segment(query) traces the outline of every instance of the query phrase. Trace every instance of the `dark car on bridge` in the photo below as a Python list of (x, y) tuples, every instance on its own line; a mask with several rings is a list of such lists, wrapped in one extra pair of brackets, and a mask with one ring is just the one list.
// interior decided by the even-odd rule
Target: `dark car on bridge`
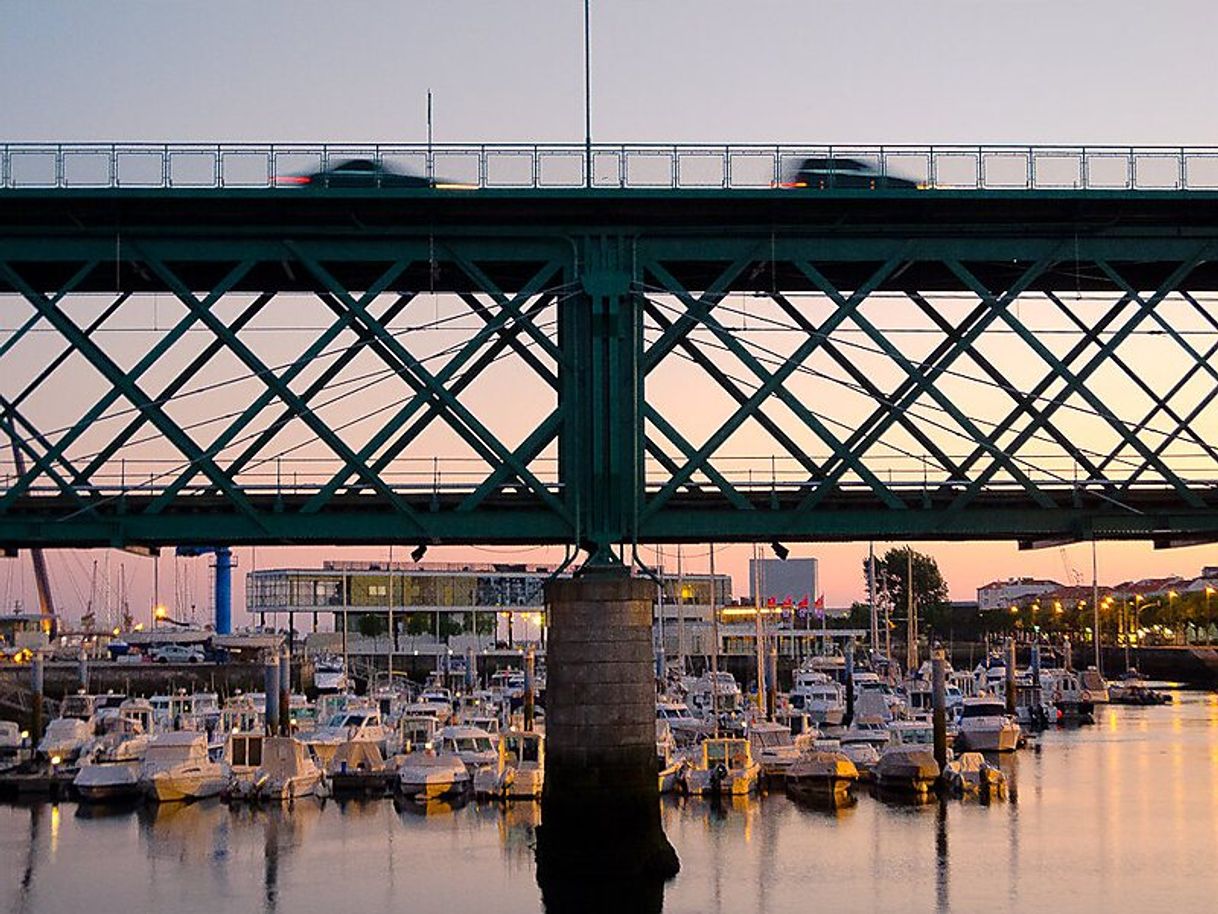
[(862, 189), (866, 190), (889, 189), (921, 189), (922, 185), (913, 180), (884, 172), (872, 164), (855, 159), (835, 157), (805, 158), (790, 173), (787, 178), (776, 185), (781, 188), (826, 190), (831, 189)]
[(384, 163), (368, 159), (359, 158), (342, 161), (325, 169), (307, 174), (277, 176), (276, 186), (293, 187), (349, 188), (425, 188), (448, 189), (473, 189), (474, 185), (433, 178), (394, 169)]

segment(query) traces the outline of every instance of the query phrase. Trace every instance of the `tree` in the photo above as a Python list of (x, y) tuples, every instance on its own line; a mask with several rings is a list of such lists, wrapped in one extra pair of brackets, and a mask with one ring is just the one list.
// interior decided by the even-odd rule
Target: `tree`
[[(892, 603), (894, 616), (903, 617), (907, 606), (907, 580), (911, 554), (912, 558), (914, 604), (919, 615), (931, 627), (944, 632), (950, 626), (948, 588), (933, 557), (913, 550), (909, 547), (903, 548), (894, 547), (875, 559), (875, 577), (878, 601), (880, 594), (886, 591)], [(867, 561), (863, 561), (864, 582), (867, 580)]]
[(388, 632), (387, 619), (382, 615), (374, 613), (363, 613), (358, 617), (356, 628), (359, 634), (366, 637), (375, 638)]

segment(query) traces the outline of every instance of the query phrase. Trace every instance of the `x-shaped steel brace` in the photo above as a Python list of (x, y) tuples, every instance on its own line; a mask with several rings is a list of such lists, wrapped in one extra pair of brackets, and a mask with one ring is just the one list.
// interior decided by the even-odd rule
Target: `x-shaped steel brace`
[[(652, 262), (647, 268), (665, 288), (685, 305), (687, 313), (709, 329), (716, 338), (762, 382), (757, 389), (711, 437), (685, 465), (648, 503), (642, 515), (642, 521), (654, 515), (693, 473), (703, 468), (712, 455), (734, 431), (756, 412), (769, 396), (775, 395), (840, 458), (852, 467), (889, 507), (900, 510), (906, 507), (877, 476), (853, 454), (843, 449), (842, 442), (782, 384), (820, 346), (823, 338), (818, 335), (805, 340), (776, 371), (770, 372), (727, 330), (711, 315), (708, 307), (690, 294), (660, 264)], [(883, 264), (850, 298), (849, 303), (840, 308), (838, 322), (860, 305), (902, 262), (900, 258), (892, 258)]]

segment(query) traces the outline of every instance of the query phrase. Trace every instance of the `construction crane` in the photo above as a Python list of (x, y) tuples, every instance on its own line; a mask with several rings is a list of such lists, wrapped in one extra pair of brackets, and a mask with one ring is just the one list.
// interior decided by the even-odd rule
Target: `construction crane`
[(1059, 549), (1060, 556), (1067, 576), (1068, 583), (1075, 587), (1083, 585), (1083, 577), (1081, 573), (1070, 564), (1065, 547)]
[[(45, 553), (40, 547), (30, 549), (39, 606), (41, 628), (49, 638), (55, 639), (58, 628), (58, 621), (50, 585)], [(26, 468), (24, 457), (20, 450), (15, 435), (9, 432), (17, 477), (25, 476)]]

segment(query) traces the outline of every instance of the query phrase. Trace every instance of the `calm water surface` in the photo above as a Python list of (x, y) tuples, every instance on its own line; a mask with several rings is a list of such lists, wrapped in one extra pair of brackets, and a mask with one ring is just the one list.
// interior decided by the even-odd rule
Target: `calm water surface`
[[(1034, 747), (1002, 761), (1014, 786), (1013, 798), (987, 806), (957, 801), (914, 807), (890, 805), (865, 794), (854, 808), (832, 813), (806, 810), (777, 795), (716, 806), (702, 800), (664, 802), (663, 824), (683, 863), (680, 875), (663, 888), (665, 914), (756, 911), (1115, 912), (1206, 911), (1218, 904), (1218, 695), (1183, 694), (1171, 708), (1105, 708), (1095, 727), (1050, 731)], [(389, 800), (346, 802), (300, 801), (292, 810), (231, 810), (218, 803), (102, 812), (70, 804), (0, 805), (0, 895), (9, 911), (39, 914), (159, 911), (198, 914), (228, 911), (335, 912), (545, 912), (532, 855), (535, 806), (398, 807)], [(656, 908), (655, 898), (632, 901), (630, 886), (616, 886), (613, 907), (620, 912)]]

